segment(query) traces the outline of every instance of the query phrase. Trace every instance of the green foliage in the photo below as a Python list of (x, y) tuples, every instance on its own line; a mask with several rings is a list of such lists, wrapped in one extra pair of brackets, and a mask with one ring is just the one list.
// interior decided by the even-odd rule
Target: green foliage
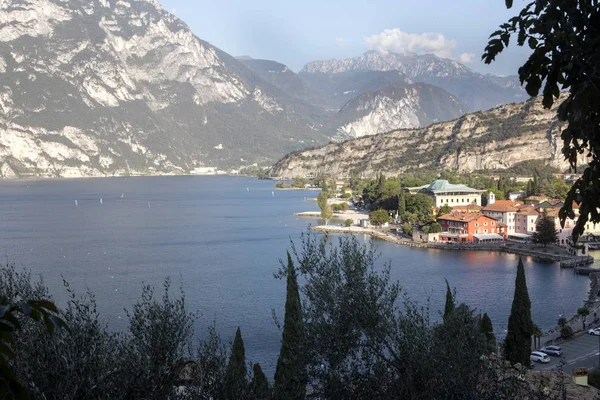
[(375, 225), (380, 225), (391, 222), (390, 221), (390, 217), (387, 211), (385, 210), (375, 210), (377, 211), (372, 211), (369, 215), (370, 222)]
[(242, 175), (257, 177), (259, 179), (268, 179), (270, 175), (270, 171), (269, 168), (263, 168), (256, 166), (250, 166), (248, 167), (242, 168), (239, 170), (239, 174)]
[[(376, 265), (376, 250), (371, 246), (360, 245), (354, 237), (342, 237), (335, 245), (330, 239), (310, 233), (301, 237), (302, 248), (296, 250), (292, 242), (293, 252), (297, 259), (298, 271), (302, 277), (303, 311), (306, 336), (306, 346), (311, 397), (322, 399), (494, 399), (502, 392), (502, 398), (544, 398), (538, 389), (518, 379), (505, 379), (520, 373), (500, 362), (487, 361), (488, 345), (486, 335), (480, 331), (478, 316), (465, 304), (459, 304), (442, 325), (429, 320), (429, 304), (419, 306), (411, 302), (406, 293), (401, 292), (399, 284), (390, 279), (390, 264)], [(550, 390), (556, 390), (550, 383)]]
[(323, 191), (321, 191), (318, 196), (317, 199), (317, 203), (321, 210), (321, 217), (327, 221), (329, 219), (333, 217), (333, 212), (332, 208), (328, 203), (328, 196), (327, 192)]
[(560, 331), (561, 332), (561, 336), (566, 339), (572, 337), (573, 335), (573, 331), (571, 327), (567, 325), (567, 326), (562, 327)]
[(407, 194), (406, 199), (406, 212), (415, 214), (417, 216), (417, 220), (423, 222), (427, 221), (428, 216), (430, 221), (432, 218), (432, 210), (435, 204), (432, 198), (427, 195), (420, 193), (415, 194)]
[(344, 226), (346, 227), (350, 227), (354, 224), (354, 220), (352, 219), (346, 219), (344, 222)]
[(240, 328), (238, 327), (232, 346), (232, 350), (226, 370), (224, 380), (223, 394), (225, 400), (235, 400), (245, 398), (247, 391), (247, 370), (246, 365), (245, 350)]
[(251, 400), (270, 400), (271, 392), (268, 380), (267, 379), (260, 366), (261, 365), (257, 363), (253, 365), (253, 376), (252, 380), (250, 384), (250, 388), (249, 392)]
[(410, 223), (406, 222), (402, 224), (402, 229), (403, 233), (407, 235), (412, 236), (413, 232), (413, 225)]
[(25, 300), (14, 303), (12, 303), (7, 297), (3, 296), (0, 299), (0, 398), (30, 399), (26, 388), (20, 383), (15, 372), (14, 367), (17, 355), (11, 347), (15, 340), (14, 336), (16, 331), (21, 329), (22, 325), (20, 318), (24, 317), (43, 324), (48, 332), (52, 333), (58, 329), (66, 328), (66, 324), (58, 315), (58, 311), (54, 303), (48, 300)]
[(588, 371), (588, 384), (598, 389), (600, 389), (600, 367), (599, 367), (589, 370)]
[(582, 330), (585, 330), (585, 324), (586, 318), (590, 313), (587, 307), (583, 306), (583, 307), (578, 308), (577, 313), (581, 318), (582, 322)]
[(519, 259), (515, 284), (515, 291), (508, 323), (508, 331), (505, 343), (505, 358), (514, 364), (519, 363), (523, 365), (529, 365), (529, 358), (531, 346), (531, 337), (533, 334), (533, 323), (531, 319), (531, 303), (529, 298), (523, 264), (521, 259)]
[(442, 232), (442, 227), (439, 223), (435, 222), (430, 225), (429, 233), (438, 233)]
[(450, 316), (455, 309), (455, 298), (454, 294), (450, 288), (448, 280), (446, 279), (447, 292), (446, 293), (446, 299), (443, 317), (444, 321), (445, 321), (450, 318)]
[(287, 267), (284, 274), (287, 280), (285, 314), (282, 343), (275, 374), (274, 387), (274, 399), (279, 400), (285, 400), (304, 399), (306, 396), (306, 386), (307, 382), (306, 367), (306, 340), (304, 328), (302, 310), (295, 268), (289, 251), (287, 254)]
[(439, 208), (438, 213), (438, 217), (441, 216), (448, 214), (454, 209), (447, 204), (444, 204), (443, 206)]
[(544, 210), (543, 215), (539, 217), (539, 218), (536, 224), (536, 231), (532, 235), (532, 242), (537, 244), (541, 244), (545, 247), (549, 244), (555, 243), (558, 239), (558, 232), (555, 227), (555, 222), (553, 217), (549, 217)]
[(307, 183), (308, 185), (308, 181), (306, 178), (298, 177), (294, 177), (293, 180), (292, 186), (296, 188), (304, 188)]
[(398, 213), (399, 215), (403, 215), (406, 211), (406, 193), (402, 188), (399, 193), (398, 200)]
[(484, 313), (482, 317), (481, 317), (479, 321), (478, 326), (479, 331), (485, 335), (487, 352), (491, 353), (496, 351), (496, 339), (493, 331), (493, 327), (492, 322), (487, 313)]
[(563, 328), (568, 325), (567, 324), (568, 322), (566, 318), (562, 317), (560, 317), (557, 322), (560, 328)]
[[(600, 59), (600, 9), (595, 1), (577, 1), (545, 0), (528, 3), (519, 14), (500, 26), (491, 36), (482, 58), (489, 63), (509, 45), (510, 37), (516, 34), (518, 46), (527, 45), (533, 52), (519, 70), (519, 76), (529, 95), (536, 96), (542, 91), (544, 107), (551, 108), (555, 100), (560, 98), (562, 90), (569, 89), (568, 93), (557, 109), (558, 119), (568, 124), (561, 134), (563, 141), (562, 153), (575, 170), (579, 156), (588, 152), (588, 165), (582, 177), (577, 180), (569, 191), (560, 213), (561, 223), (573, 215), (572, 202), (580, 203), (580, 215), (573, 232), (575, 242), (583, 231), (587, 221), (600, 222), (600, 195), (600, 154), (594, 150), (600, 147), (600, 137), (598, 130), (600, 123), (600, 71), (597, 67)], [(512, 8), (512, 1), (506, 1), (507, 7)]]
[[(27, 383), (32, 399), (62, 399), (71, 400), (87, 398), (101, 399), (122, 398), (164, 399), (172, 392), (178, 361), (189, 357), (188, 351), (191, 347), (192, 328), (196, 315), (188, 312), (184, 298), (171, 298), (168, 294), (169, 284), (167, 280), (163, 299), (155, 299), (153, 291), (144, 288), (141, 299), (137, 301), (129, 315), (129, 332), (125, 334), (110, 333), (100, 321), (93, 294), (77, 297), (65, 281), (68, 297), (65, 308), (59, 312), (70, 330), (60, 329), (50, 336), (43, 326), (25, 317), (19, 319), (21, 329), (14, 332), (14, 340), (11, 346), (16, 356), (13, 361), (14, 370), (19, 382)], [(32, 283), (30, 273), (17, 271), (11, 267), (1, 266), (0, 271), (0, 292), (5, 295), (10, 303), (18, 303), (28, 298), (49, 298), (47, 290), (42, 283)], [(217, 357), (210, 357), (211, 362), (202, 365), (212, 365), (215, 369), (198, 375), (198, 385), (205, 381), (205, 387), (217, 387), (216, 393), (220, 393)], [(199, 344), (199, 349), (206, 349), (205, 341)], [(210, 351), (215, 346), (207, 346)]]
[(341, 198), (347, 199), (352, 197), (352, 194), (348, 192), (344, 192), (341, 196)]

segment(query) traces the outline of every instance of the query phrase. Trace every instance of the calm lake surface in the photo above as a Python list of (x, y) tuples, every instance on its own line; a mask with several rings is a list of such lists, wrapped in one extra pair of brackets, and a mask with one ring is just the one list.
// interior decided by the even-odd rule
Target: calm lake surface
[[(112, 330), (126, 328), (125, 307), (129, 308), (138, 297), (144, 284), (156, 286), (159, 295), (164, 278), (171, 276), (174, 288), (183, 287), (190, 308), (202, 314), (196, 330), (198, 336), (204, 335), (206, 325), (215, 321), (225, 343), (233, 338), (237, 325), (242, 328), (248, 359), (261, 364), (271, 378), (277, 358), (281, 336), (272, 319), (271, 309), (275, 309), (282, 322), (286, 283), (273, 277), (292, 240), (296, 241), (309, 224), (318, 224), (318, 219), (293, 217), (292, 212), (318, 210), (316, 203), (304, 201), (308, 197), (316, 197), (316, 191), (276, 191), (273, 181), (262, 181), (239, 177), (137, 177), (70, 180), (0, 181), (0, 248), (7, 261), (42, 275), (58, 303), (63, 305), (66, 298), (61, 276), (65, 278), (77, 292), (83, 294), (87, 287), (95, 294), (102, 317)], [(415, 249), (375, 240), (381, 255), (380, 262), (391, 261), (393, 278), (399, 281), (413, 300), (423, 302), (430, 298), (433, 318), (437, 319), (445, 301), (445, 278), (457, 289), (458, 301), (466, 303), (490, 314), (496, 333), (506, 329), (513, 294), (518, 256), (486, 252), (450, 252)], [(588, 296), (589, 280), (555, 264), (543, 264), (524, 259), (534, 321), (544, 329), (553, 328), (560, 313), (570, 317)]]

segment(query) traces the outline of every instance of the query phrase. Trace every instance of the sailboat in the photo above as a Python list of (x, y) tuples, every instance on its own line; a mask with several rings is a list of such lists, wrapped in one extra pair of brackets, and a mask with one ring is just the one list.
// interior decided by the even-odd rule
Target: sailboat
[(122, 193), (120, 197), (123, 198), (124, 197), (124, 193)]
[(100, 198), (100, 204), (103, 204), (103, 200), (104, 199)]
[(75, 204), (77, 208), (78, 205), (78, 200), (75, 200)]

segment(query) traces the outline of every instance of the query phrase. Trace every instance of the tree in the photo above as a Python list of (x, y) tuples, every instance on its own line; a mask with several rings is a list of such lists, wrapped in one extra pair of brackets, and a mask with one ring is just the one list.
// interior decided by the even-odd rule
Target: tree
[(305, 178), (301, 177), (294, 177), (293, 180), (292, 186), (296, 188), (304, 188), (304, 187), (308, 182), (309, 181)]
[(445, 322), (450, 316), (455, 309), (455, 297), (451, 289), (447, 280), (446, 278), (447, 293), (446, 291), (446, 299), (443, 318)]
[[(532, 52), (528, 59), (519, 69), (519, 78), (530, 96), (537, 96), (542, 88), (543, 104), (547, 109), (568, 90), (566, 98), (557, 108), (558, 120), (568, 124), (561, 134), (563, 141), (562, 152), (573, 169), (577, 168), (578, 159), (587, 151), (588, 165), (582, 175), (570, 189), (560, 213), (561, 224), (574, 215), (573, 202), (580, 204), (578, 220), (572, 234), (575, 243), (584, 230), (587, 221), (600, 222), (600, 154), (597, 150), (600, 146), (600, 71), (597, 67), (600, 63), (600, 8), (597, 1), (581, 0), (568, 1), (556, 0), (530, 1), (519, 14), (500, 26), (491, 36), (482, 58), (489, 64), (509, 45), (510, 37), (517, 34), (517, 46), (528, 45)], [(513, 0), (506, 0), (506, 8), (512, 8)]]
[(533, 328), (534, 348), (539, 348), (540, 346), (540, 341), (542, 336), (542, 332), (540, 327), (536, 324), (535, 325), (534, 323)]
[(270, 397), (270, 390), (269, 383), (259, 364), (255, 363), (253, 366), (253, 376), (252, 380), (250, 384), (250, 398), (254, 400), (268, 400)]
[(401, 217), (405, 214), (406, 210), (406, 194), (403, 188), (401, 188), (398, 198), (398, 213)]
[(580, 307), (577, 311), (577, 316), (578, 314), (581, 318), (582, 324), (582, 330), (585, 330), (585, 324), (586, 318), (589, 314), (589, 311), (587, 307), (583, 306), (584, 307)]
[(532, 242), (537, 244), (541, 244), (547, 247), (547, 244), (551, 244), (555, 243), (558, 239), (558, 232), (555, 227), (555, 222), (553, 217), (548, 216), (545, 211), (539, 218), (536, 224), (536, 231), (532, 235)]
[(326, 225), (329, 219), (333, 217), (333, 212), (332, 208), (328, 203), (328, 197), (326, 192), (322, 191), (318, 195), (317, 199), (317, 203), (321, 210), (321, 217), (326, 220)]
[(482, 317), (481, 317), (479, 321), (478, 326), (480, 332), (485, 335), (486, 339), (486, 344), (488, 353), (495, 352), (496, 348), (496, 339), (493, 331), (493, 327), (492, 322), (487, 313), (484, 313)]
[(444, 204), (443, 206), (439, 208), (438, 213), (438, 217), (441, 216), (448, 214), (452, 212), (453, 208), (448, 205), (449, 204)]
[(227, 365), (224, 381), (223, 395), (226, 400), (232, 400), (241, 399), (246, 396), (247, 388), (247, 370), (246, 365), (245, 350), (240, 328), (238, 327), (232, 347), (232, 349), (229, 361)]
[(389, 223), (390, 222), (390, 218), (388, 212), (385, 210), (375, 210), (377, 211), (373, 211), (369, 214), (369, 218), (372, 224), (377, 225), (381, 225), (385, 223)]
[(287, 268), (285, 274), (287, 281), (286, 294), (285, 315), (281, 348), (276, 368), (274, 383), (274, 399), (278, 400), (291, 399), (304, 399), (306, 396), (306, 383), (307, 385), (305, 349), (306, 342), (299, 291), (296, 274), (296, 270), (293, 264), (289, 251), (287, 254)]
[(413, 194), (408, 194), (406, 198), (406, 210), (408, 213), (412, 213), (416, 214), (418, 221), (424, 222), (427, 216), (431, 217), (433, 208), (435, 204), (432, 198), (427, 195), (421, 193)]
[(508, 331), (505, 343), (505, 358), (513, 364), (520, 363), (523, 365), (529, 365), (529, 359), (531, 348), (531, 338), (533, 334), (533, 323), (531, 319), (531, 304), (527, 287), (523, 264), (520, 257), (517, 269), (517, 274), (515, 284), (515, 291), (508, 323)]
[(442, 232), (442, 227), (439, 223), (435, 222), (430, 225), (429, 233), (438, 233)]
[(346, 227), (350, 227), (354, 224), (354, 220), (352, 219), (346, 219), (344, 222), (344, 226)]

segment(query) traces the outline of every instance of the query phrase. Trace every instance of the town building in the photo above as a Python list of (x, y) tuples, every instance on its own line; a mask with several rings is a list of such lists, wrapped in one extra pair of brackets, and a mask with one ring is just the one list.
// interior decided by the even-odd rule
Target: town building
[(435, 207), (440, 207), (446, 204), (452, 207), (460, 205), (464, 206), (472, 204), (477, 205), (481, 205), (481, 194), (485, 191), (483, 190), (474, 189), (462, 184), (452, 184), (445, 180), (436, 180), (430, 184), (417, 187), (404, 188), (407, 192), (414, 194), (419, 193), (425, 193), (434, 199)]
[(515, 233), (515, 215), (522, 203), (507, 200), (489, 201), (492, 199), (488, 199), (488, 205), (483, 208), (482, 214), (492, 218), (499, 222), (503, 223), (506, 227), (506, 235)]
[(467, 243), (473, 243), (494, 242), (503, 241), (503, 237), (498, 233), (496, 220), (480, 213), (469, 213), (454, 212), (441, 216), (437, 218), (438, 223), (442, 226), (442, 232), (439, 236), (440, 241)]
[(541, 196), (530, 196), (525, 198), (524, 201), (525, 204), (530, 205), (538, 206), (541, 203), (550, 199), (544, 195), (539, 195)]
[(535, 207), (531, 206), (524, 206), (519, 208), (515, 214), (515, 228), (514, 233), (521, 234), (532, 235), (536, 230), (536, 226), (539, 216), (539, 211)]

